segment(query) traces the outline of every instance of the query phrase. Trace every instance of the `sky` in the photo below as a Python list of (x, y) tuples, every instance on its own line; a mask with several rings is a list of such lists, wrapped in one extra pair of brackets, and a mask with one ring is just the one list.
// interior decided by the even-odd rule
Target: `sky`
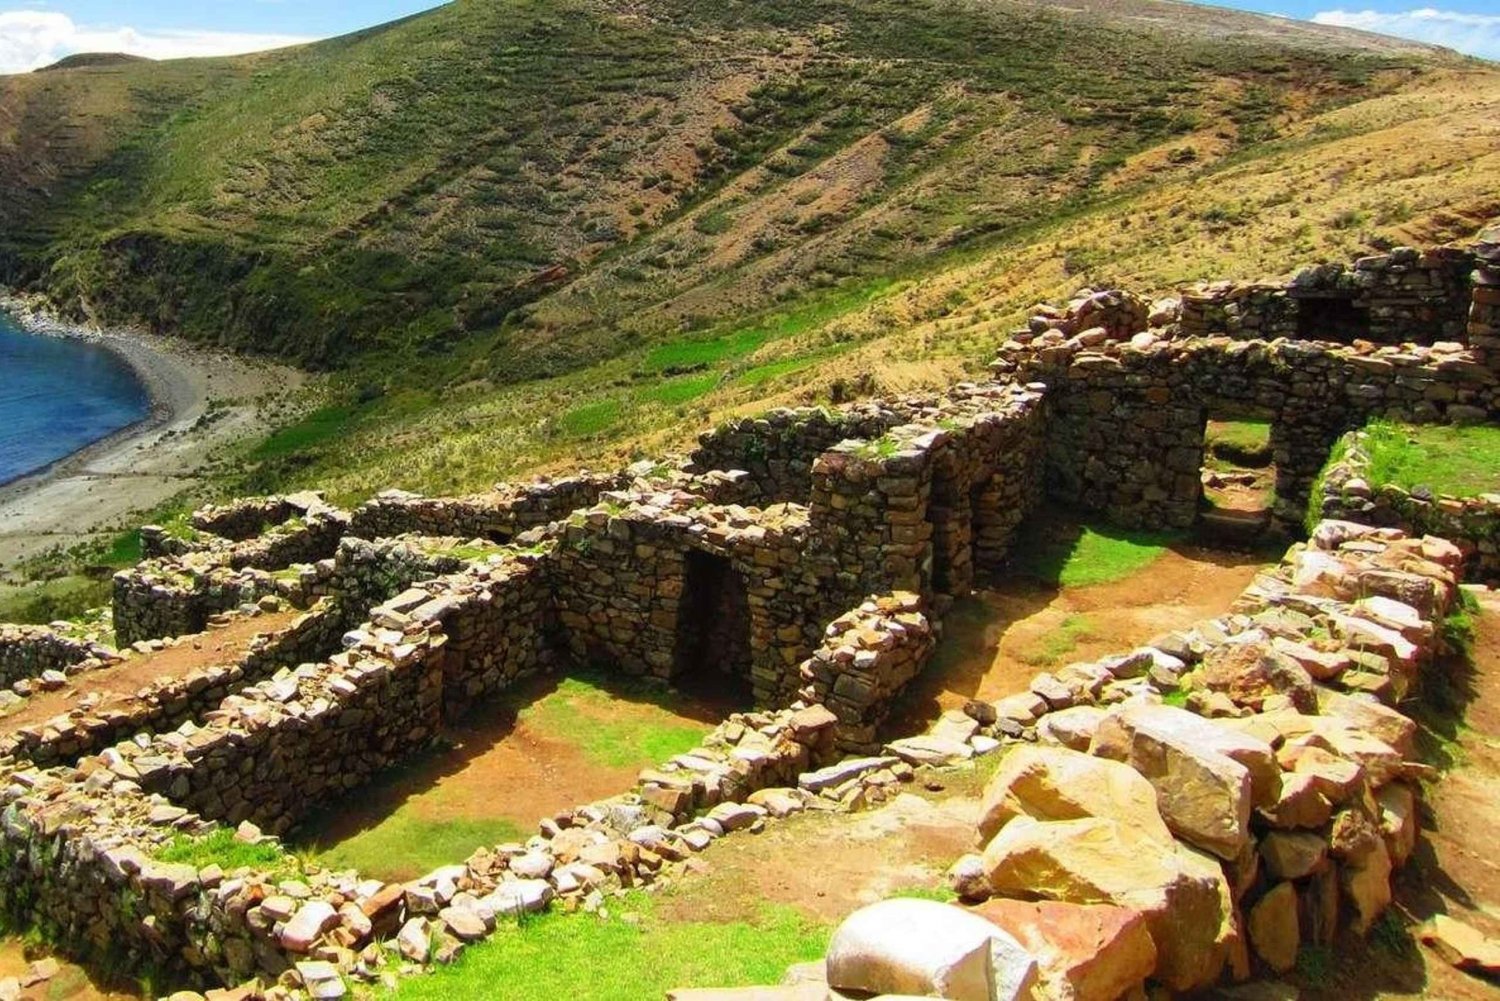
[[(233, 54), (300, 43), (368, 27), (434, 6), (437, 0), (127, 0), (0, 0), (0, 73), (25, 72), (77, 52), (120, 51), (155, 58)], [(1500, 0), (1436, 0), (1439, 6), (1418, 6), (1410, 0), (1219, 0), (1223, 5), (1381, 32), (1442, 45), (1485, 58), (1500, 60)]]

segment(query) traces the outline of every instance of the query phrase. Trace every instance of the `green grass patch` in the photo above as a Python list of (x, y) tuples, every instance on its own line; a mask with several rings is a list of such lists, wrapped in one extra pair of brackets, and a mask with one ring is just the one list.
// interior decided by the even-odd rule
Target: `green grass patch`
[(689, 376), (665, 381), (641, 394), (643, 400), (673, 406), (685, 404), (705, 395), (717, 387), (720, 381), (718, 373), (699, 376)]
[(1074, 650), (1080, 641), (1091, 638), (1093, 624), (1086, 615), (1074, 614), (1066, 617), (1056, 630), (1049, 633), (1036, 645), (1020, 655), (1020, 659), (1028, 665), (1041, 667), (1055, 665)]
[(1163, 555), (1174, 538), (1169, 534), (1130, 530), (1101, 525), (1060, 527), (1060, 531), (1025, 535), (1015, 555), (1014, 564), (1019, 571), (1047, 583), (1065, 587), (1081, 587), (1119, 581), (1145, 569)]
[(1500, 457), (1500, 427), (1488, 426), (1461, 427), (1433, 425), (1409, 426), (1380, 421), (1368, 425), (1365, 446), (1371, 463), (1366, 474), (1372, 485), (1392, 484), (1410, 490), (1423, 486), (1438, 493), (1465, 496), (1497, 490), (1497, 461)]
[[(502, 926), (493, 937), (466, 951), (456, 963), (427, 976), (402, 979), (394, 995), (404, 1001), (448, 1001), (495, 998), (498, 984), (506, 996), (520, 998), (588, 998), (592, 1001), (631, 1001), (663, 997), (668, 990), (686, 985), (732, 987), (779, 982), (789, 964), (814, 960), (823, 954), (831, 929), (812, 923), (790, 907), (767, 904), (754, 920), (725, 923), (668, 920), (657, 913), (653, 900), (633, 893), (620, 901), (610, 901), (608, 919), (586, 914), (567, 915), (552, 912), (518, 925)], [(630, 923), (620, 918), (624, 912), (634, 916)]]
[(454, 818), (435, 820), (415, 816), (398, 810), (378, 824), (328, 847), (313, 847), (311, 854), (319, 864), (335, 869), (356, 869), (362, 876), (391, 880), (407, 879), (445, 865), (461, 862), (480, 847), (524, 840), (533, 832), (506, 818)]
[(680, 340), (661, 345), (651, 350), (642, 363), (642, 368), (649, 372), (685, 371), (709, 366), (749, 354), (763, 345), (771, 336), (766, 330), (746, 329), (720, 337), (705, 339)]
[[(522, 709), (519, 717), (528, 724), (578, 746), (585, 756), (596, 763), (617, 768), (656, 764), (696, 747), (711, 728), (706, 724), (686, 722), (672, 713), (682, 703), (675, 693), (652, 686), (627, 686), (589, 674), (578, 674), (562, 679), (556, 689)], [(662, 710), (660, 714), (649, 711), (646, 706)], [(622, 705), (622, 699), (635, 705)]]
[(558, 425), (565, 434), (574, 437), (589, 437), (603, 433), (615, 425), (621, 416), (622, 406), (618, 400), (607, 399), (577, 407), (564, 413), (558, 420)]
[(273, 433), (252, 450), (249, 457), (253, 460), (273, 459), (299, 453), (337, 438), (346, 432), (355, 419), (356, 411), (353, 406), (337, 405), (319, 408), (296, 422)]
[(296, 860), (287, 854), (276, 843), (262, 843), (254, 844), (236, 841), (233, 830), (221, 827), (204, 836), (177, 835), (155, 854), (160, 862), (186, 864), (201, 869), (216, 863), (227, 872), (246, 867), (269, 871), (283, 871), (296, 868)]
[(1272, 452), (1270, 444), (1270, 422), (1263, 420), (1239, 420), (1235, 421), (1210, 421), (1205, 438), (1209, 458), (1227, 466), (1249, 468), (1263, 468), (1272, 462)]

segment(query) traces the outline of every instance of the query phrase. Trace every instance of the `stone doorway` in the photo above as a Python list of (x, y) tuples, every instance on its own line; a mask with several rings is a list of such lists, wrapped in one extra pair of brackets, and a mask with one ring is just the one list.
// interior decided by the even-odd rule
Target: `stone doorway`
[(673, 675), (673, 686), (691, 693), (733, 694), (738, 702), (748, 705), (752, 701), (750, 676), (753, 659), (749, 597), (745, 578), (726, 557), (691, 549), (686, 553), (683, 591), (679, 605)]
[(1210, 413), (1204, 423), (1204, 450), (1198, 520), (1200, 531), (1215, 542), (1233, 545), (1254, 545), (1271, 529), (1278, 474), (1272, 442), (1272, 424), (1269, 415), (1232, 411)]

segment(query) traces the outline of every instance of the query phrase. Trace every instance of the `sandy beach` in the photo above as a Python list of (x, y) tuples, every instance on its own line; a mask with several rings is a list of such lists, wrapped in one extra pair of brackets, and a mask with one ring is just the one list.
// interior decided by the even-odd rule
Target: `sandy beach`
[(128, 527), (133, 516), (201, 484), (206, 466), (226, 449), (267, 432), (274, 420), (296, 410), (309, 375), (290, 368), (135, 331), (82, 329), (64, 324), (38, 311), (33, 303), (0, 295), (0, 306), (27, 330), (48, 335), (82, 337), (109, 348), (128, 362), (146, 387), (151, 399), (151, 415), (33, 474), (0, 487), (0, 575), (18, 560)]

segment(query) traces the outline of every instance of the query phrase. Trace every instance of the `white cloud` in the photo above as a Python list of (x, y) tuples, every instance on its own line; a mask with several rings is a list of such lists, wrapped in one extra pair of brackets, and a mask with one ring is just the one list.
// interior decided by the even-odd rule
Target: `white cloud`
[(139, 30), (126, 26), (79, 25), (65, 14), (41, 11), (0, 11), (0, 74), (26, 72), (52, 63), (70, 54), (84, 52), (122, 52), (155, 59), (239, 54), (312, 41), (300, 36), (187, 30)]
[(1393, 12), (1330, 10), (1316, 13), (1311, 20), (1323, 24), (1362, 29), (1448, 47), (1472, 55), (1500, 61), (1500, 16), (1438, 9), (1428, 7)]

